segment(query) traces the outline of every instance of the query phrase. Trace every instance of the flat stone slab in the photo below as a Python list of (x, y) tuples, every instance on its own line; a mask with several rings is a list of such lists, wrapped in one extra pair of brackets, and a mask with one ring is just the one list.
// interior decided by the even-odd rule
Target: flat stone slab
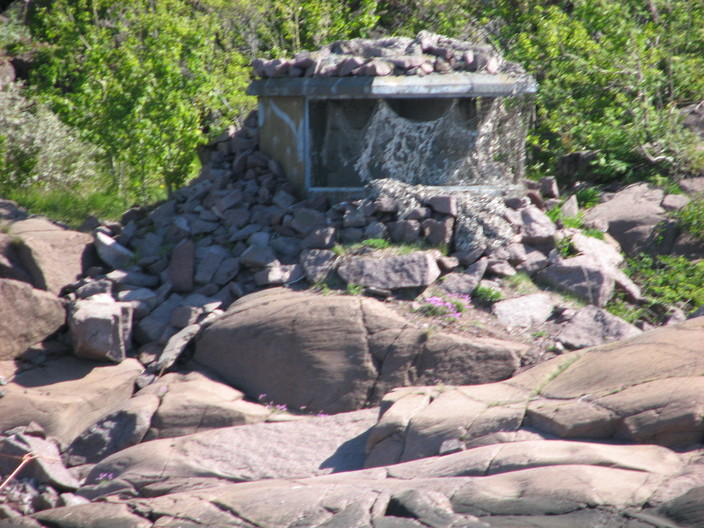
[(378, 258), (374, 257), (351, 257), (339, 265), (337, 272), (347, 283), (361, 286), (393, 290), (398, 289), (420, 287), (431, 285), (440, 275), (440, 270), (435, 261), (435, 256), (425, 252), (414, 252), (407, 255), (390, 256)]
[(119, 364), (114, 365), (70, 358), (62, 358), (32, 369), (19, 372), (13, 361), (0, 361), (0, 377), (10, 381), (2, 389), (5, 394), (0, 400), (0, 432), (35, 421), (43, 427), (49, 435), (56, 437), (62, 445), (67, 445), (88, 427), (132, 396), (135, 380), (144, 369), (136, 359), (128, 358)]
[(704, 335), (704, 316), (673, 326), (659, 328), (632, 338), (565, 354), (530, 369), (508, 380), (496, 384), (438, 390), (430, 387), (400, 388), (389, 393), (381, 405), (385, 412), (369, 438), (367, 465), (386, 465), (439, 454), (445, 441), (459, 441), (466, 447), (513, 441), (531, 435), (552, 435), (567, 439), (590, 439), (641, 444), (656, 444), (680, 449), (700, 444), (704, 427), (699, 408), (704, 408), (704, 358), (701, 346)]

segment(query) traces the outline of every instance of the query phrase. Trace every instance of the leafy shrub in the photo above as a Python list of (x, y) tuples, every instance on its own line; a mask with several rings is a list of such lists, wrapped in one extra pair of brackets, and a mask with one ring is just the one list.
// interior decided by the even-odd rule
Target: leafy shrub
[(243, 114), (254, 102), (243, 93), (250, 76), (243, 57), (234, 50), (223, 49), (217, 42), (218, 20), (215, 14), (195, 8), (183, 0), (119, 2), (115, 0), (59, 0), (38, 2), (30, 18), (30, 28), (34, 37), (44, 44), (37, 49), (35, 64), (30, 79), (40, 97), (51, 105), (64, 122), (81, 130), (83, 137), (103, 150), (109, 163), (114, 190), (147, 199), (155, 195), (160, 187), (170, 191), (181, 184), (195, 172), (195, 147), (205, 141), (207, 129), (217, 133), (231, 123), (237, 123)]
[(677, 225), (684, 231), (701, 240), (704, 240), (704, 200), (693, 200), (686, 206), (675, 213), (674, 215), (677, 220)]
[(640, 285), (647, 304), (652, 310), (656, 305), (676, 306), (687, 312), (691, 311), (704, 304), (704, 261), (692, 262), (683, 257), (667, 256), (661, 256), (656, 259), (646, 255), (642, 254), (636, 258), (628, 260), (628, 265), (625, 271), (634, 281)]
[(59, 189), (67, 190), (98, 176), (100, 167), (97, 161), (98, 149), (80, 140), (72, 129), (62, 123), (56, 115), (44, 105), (25, 98), (20, 84), (12, 83), (0, 90), (0, 191), (6, 194), (11, 190), (32, 186), (40, 188)]
[(503, 298), (503, 294), (501, 292), (490, 287), (481, 286), (477, 286), (477, 287), (472, 294), (472, 298), (476, 301), (488, 304), (492, 304), (499, 301)]
[(578, 190), (575, 194), (579, 207), (587, 209), (595, 206), (600, 203), (600, 196), (601, 194), (598, 188), (589, 186), (590, 187), (584, 187)]

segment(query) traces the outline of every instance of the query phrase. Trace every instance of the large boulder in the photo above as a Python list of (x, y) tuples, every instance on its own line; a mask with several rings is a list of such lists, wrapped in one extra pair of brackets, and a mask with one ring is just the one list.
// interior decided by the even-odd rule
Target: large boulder
[(608, 224), (608, 233), (614, 237), (628, 255), (635, 256), (640, 252), (649, 250), (656, 244), (658, 235), (657, 226), (668, 219), (666, 212), (661, 206), (664, 195), (663, 191), (644, 183), (629, 186), (618, 192), (609, 200), (590, 209), (584, 215), (585, 223), (599, 222)]
[(24, 282), (8, 279), (0, 279), (0, 360), (12, 359), (23, 352), (30, 346), (43, 340), (55, 332), (65, 323), (66, 312), (61, 300), (52, 293), (36, 289)]
[(96, 258), (92, 245), (92, 237), (88, 234), (62, 228), (46, 219), (39, 217), (35, 217), (11, 222), (8, 229), (15, 242), (14, 246), (22, 267), (31, 277), (31, 282), (36, 288), (46, 290), (58, 295), (63, 287), (74, 282), (83, 275), (84, 270), (94, 263)]
[(143, 370), (137, 359), (128, 359), (117, 365), (107, 365), (68, 357), (46, 362), (40, 367), (20, 371), (13, 361), (0, 361), (0, 377), (8, 382), (2, 389), (4, 394), (0, 401), (0, 432), (35, 421), (64, 446), (70, 443), (87, 428), (131, 397), (136, 379)]
[(473, 387), (460, 387), (444, 390), (429, 388), (399, 388), (387, 395), (382, 407), (386, 411), (370, 437), (367, 465), (383, 465), (434, 455), (444, 450), (443, 444), (455, 442), (464, 447), (511, 441), (530, 435), (553, 435), (568, 439), (592, 439), (655, 444), (677, 448), (684, 448), (699, 444), (704, 433), (704, 361), (700, 344), (704, 338), (704, 318), (700, 317), (675, 326), (660, 328), (633, 338), (588, 349), (564, 354), (500, 383)]
[(434, 383), (469, 384), (497, 381), (511, 376), (519, 364), (527, 346), (488, 338), (469, 339), (443, 333), (429, 333), (415, 327), (382, 303), (370, 298), (346, 296), (327, 296), (278, 289), (264, 291), (244, 297), (232, 305), (225, 316), (203, 331), (196, 343), (195, 361), (218, 373), (226, 381), (256, 400), (263, 393), (272, 401), (294, 409), (305, 408), (312, 411), (343, 412), (375, 404), (390, 388), (417, 383)]

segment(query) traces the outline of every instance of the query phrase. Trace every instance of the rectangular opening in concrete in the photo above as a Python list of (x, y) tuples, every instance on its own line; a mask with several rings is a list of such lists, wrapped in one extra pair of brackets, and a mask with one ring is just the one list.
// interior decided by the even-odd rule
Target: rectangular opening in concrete
[(468, 178), (468, 166), (472, 164), (472, 153), (485, 121), (490, 116), (495, 105), (494, 98), (380, 98), (376, 99), (316, 99), (309, 102), (310, 187), (315, 188), (360, 188), (373, 179), (390, 178), (414, 184), (437, 185), (460, 185), (473, 183)]

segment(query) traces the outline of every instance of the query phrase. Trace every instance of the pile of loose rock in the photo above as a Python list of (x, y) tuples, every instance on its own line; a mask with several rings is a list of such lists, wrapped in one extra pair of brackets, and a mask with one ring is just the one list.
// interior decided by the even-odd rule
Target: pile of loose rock
[(423, 31), (415, 39), (400, 37), (377, 39), (357, 39), (335, 42), (314, 52), (304, 51), (297, 54), (291, 59), (255, 60), (253, 64), (255, 76), (263, 78), (304, 77), (335, 77), (358, 76), (414, 75), (422, 76), (434, 73), (445, 74), (456, 72), (499, 73), (524, 74), (523, 70), (518, 64), (505, 61), (488, 46), (477, 45)]

